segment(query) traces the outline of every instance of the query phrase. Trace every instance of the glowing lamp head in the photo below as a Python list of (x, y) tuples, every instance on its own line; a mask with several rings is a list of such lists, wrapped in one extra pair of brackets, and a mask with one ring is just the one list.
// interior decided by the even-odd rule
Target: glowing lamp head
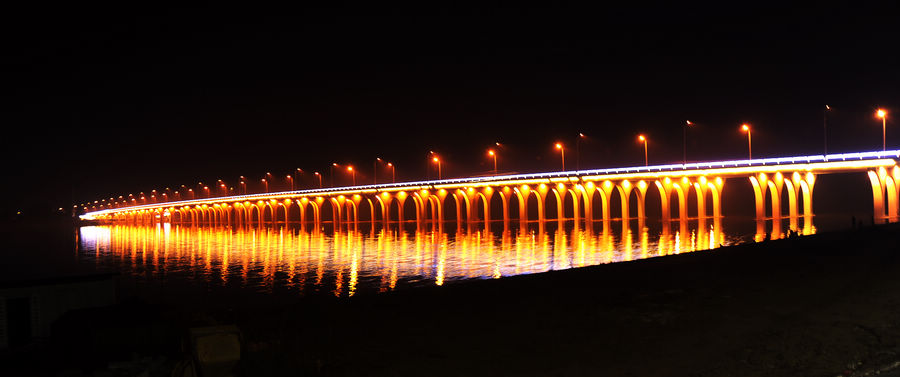
[(693, 125), (693, 124), (690, 120), (686, 120), (686, 125), (689, 126)]
[(556, 143), (555, 146), (556, 149), (560, 149), (560, 151), (563, 147), (561, 143)]
[(741, 129), (742, 131), (749, 132), (750, 129), (748, 125), (746, 124), (742, 124)]
[(495, 155), (495, 152), (492, 150), (488, 150), (488, 155), (493, 156)]
[(353, 171), (353, 167), (352, 166), (348, 166), (347, 170), (352, 172)]
[(886, 116), (886, 111), (882, 109), (878, 109), (876, 113), (876, 117), (884, 119)]
[(644, 135), (639, 135), (638, 138), (638, 140), (644, 142), (642, 141), (646, 141), (646, 139)]
[(314, 175), (318, 175), (316, 176), (321, 175), (317, 172), (314, 172)]
[(392, 167), (393, 167), (393, 164), (389, 162), (388, 164), (387, 162), (387, 166)]
[(434, 157), (432, 158), (433, 162), (439, 162), (439, 159), (436, 157)]

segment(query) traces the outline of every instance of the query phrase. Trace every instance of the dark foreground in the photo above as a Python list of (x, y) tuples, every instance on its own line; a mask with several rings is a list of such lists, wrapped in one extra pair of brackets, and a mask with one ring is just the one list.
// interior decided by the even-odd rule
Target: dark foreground
[(127, 303), (111, 309), (97, 310), (68, 317), (69, 339), (54, 339), (50, 346), (5, 355), (9, 374), (93, 375), (89, 370), (106, 369), (110, 360), (159, 360), (150, 375), (171, 375), (171, 366), (185, 355), (179, 342), (186, 327), (234, 322), (241, 329), (243, 354), (237, 373), (250, 376), (471, 376), (475, 375), (766, 376), (803, 376), (870, 375), (873, 371), (890, 369), (900, 358), (900, 228), (894, 225), (726, 248), (647, 260), (484, 281), (469, 282), (347, 299), (314, 298), (298, 299), (279, 298), (203, 309)]

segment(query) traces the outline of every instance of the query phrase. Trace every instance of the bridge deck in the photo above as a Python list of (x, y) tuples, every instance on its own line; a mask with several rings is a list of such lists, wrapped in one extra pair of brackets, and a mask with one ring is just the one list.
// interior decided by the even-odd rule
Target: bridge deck
[(86, 218), (123, 211), (234, 202), (306, 197), (326, 196), (428, 189), (452, 189), (468, 187), (514, 185), (567, 182), (636, 179), (654, 179), (666, 177), (692, 177), (709, 175), (724, 176), (735, 176), (794, 171), (808, 171), (816, 173), (828, 173), (854, 171), (863, 171), (874, 168), (895, 166), (900, 158), (900, 150), (847, 153), (839, 154), (706, 162), (566, 171), (447, 179), (350, 186), (253, 194), (163, 202), (92, 211), (81, 216)]

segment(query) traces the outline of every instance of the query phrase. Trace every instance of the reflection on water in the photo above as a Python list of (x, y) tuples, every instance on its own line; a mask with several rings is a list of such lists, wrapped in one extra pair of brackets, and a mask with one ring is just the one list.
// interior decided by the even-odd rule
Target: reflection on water
[[(80, 228), (78, 254), (81, 261), (117, 271), (138, 286), (155, 286), (163, 291), (192, 283), (262, 292), (288, 290), (301, 294), (324, 293), (337, 296), (351, 296), (360, 292), (390, 291), (402, 286), (441, 285), (453, 280), (494, 278), (654, 257), (702, 250), (765, 238), (766, 224), (708, 219), (682, 223), (600, 222), (587, 229), (552, 222), (513, 229), (474, 228), (427, 230), (404, 227), (362, 226), (348, 230), (307, 232), (294, 227), (232, 228), (191, 227), (164, 224), (155, 226), (93, 226)], [(789, 224), (779, 225), (770, 237), (779, 238), (785, 235), (780, 229)], [(804, 234), (814, 232), (815, 228), (810, 225), (799, 229)], [(730, 225), (726, 232), (723, 221)]]

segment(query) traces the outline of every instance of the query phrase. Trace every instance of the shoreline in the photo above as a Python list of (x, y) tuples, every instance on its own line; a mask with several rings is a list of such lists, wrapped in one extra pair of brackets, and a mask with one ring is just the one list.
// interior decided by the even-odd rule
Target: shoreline
[[(492, 279), (459, 281), (441, 286), (428, 286), (350, 297), (271, 297), (219, 306), (182, 307), (127, 301), (110, 308), (87, 311), (67, 318), (75, 331), (70, 339), (54, 339), (50, 353), (21, 354), (11, 370), (32, 365), (81, 365), (86, 371), (132, 355), (165, 355), (171, 363), (184, 357), (179, 345), (188, 327), (236, 323), (242, 334), (241, 375), (397, 376), (438, 375), (633, 375), (712, 376), (862, 375), (900, 360), (900, 267), (900, 224), (888, 224), (645, 259)], [(78, 343), (86, 336), (93, 344)]]

